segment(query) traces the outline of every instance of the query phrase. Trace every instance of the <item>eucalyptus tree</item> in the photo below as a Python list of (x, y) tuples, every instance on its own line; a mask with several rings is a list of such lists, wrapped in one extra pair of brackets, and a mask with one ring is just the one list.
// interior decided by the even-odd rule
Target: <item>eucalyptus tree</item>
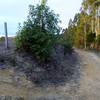
[(99, 10), (98, 12), (100, 5), (100, 0), (83, 0), (82, 5), (83, 9), (87, 14), (88, 12), (89, 18), (90, 21), (91, 19), (91, 29), (93, 33), (95, 30), (96, 25), (97, 27), (98, 21), (99, 23), (97, 16), (98, 18), (98, 14)]

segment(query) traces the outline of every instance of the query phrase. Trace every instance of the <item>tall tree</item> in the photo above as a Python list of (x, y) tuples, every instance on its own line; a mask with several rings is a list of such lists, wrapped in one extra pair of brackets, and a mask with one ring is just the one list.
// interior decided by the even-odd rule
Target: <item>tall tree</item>
[(97, 19), (98, 14), (98, 10), (100, 6), (100, 0), (83, 0), (82, 5), (84, 12), (88, 13), (90, 17), (89, 19), (91, 20), (91, 29), (93, 32), (97, 29), (95, 29), (98, 23), (98, 17)]

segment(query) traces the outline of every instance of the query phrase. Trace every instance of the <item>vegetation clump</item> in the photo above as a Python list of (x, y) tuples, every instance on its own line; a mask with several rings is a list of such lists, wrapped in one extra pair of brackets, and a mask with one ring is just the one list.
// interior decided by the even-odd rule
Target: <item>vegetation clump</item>
[(24, 23), (23, 27), (20, 27), (19, 31), (18, 32), (15, 41), (16, 39), (16, 43), (17, 49), (23, 50), (29, 53), (35, 54), (34, 55), (35, 57), (43, 61), (49, 60), (48, 59), (52, 51), (52, 49), (55, 43), (56, 39), (56, 34), (59, 34), (60, 30), (60, 26), (59, 28), (58, 24), (60, 21), (57, 14), (56, 14), (51, 10), (50, 9), (48, 6), (39, 5), (35, 6), (37, 7), (30, 5), (29, 14), (27, 21), (25, 22)]

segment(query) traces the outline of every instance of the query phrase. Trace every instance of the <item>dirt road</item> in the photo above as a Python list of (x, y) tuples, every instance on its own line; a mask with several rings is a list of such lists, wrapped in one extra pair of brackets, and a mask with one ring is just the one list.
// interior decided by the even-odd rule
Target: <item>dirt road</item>
[(95, 53), (89, 52), (79, 50), (77, 51), (81, 57), (82, 61), (81, 71), (80, 86), (79, 93), (77, 94), (79, 94), (81, 98), (83, 97), (85, 99), (80, 99), (81, 100), (100, 100), (100, 59)]

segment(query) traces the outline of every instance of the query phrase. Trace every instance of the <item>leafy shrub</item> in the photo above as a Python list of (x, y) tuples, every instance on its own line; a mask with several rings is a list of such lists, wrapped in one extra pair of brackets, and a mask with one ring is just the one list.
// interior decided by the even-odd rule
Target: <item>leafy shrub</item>
[(34, 28), (31, 30), (27, 29), (26, 31), (26, 29), (22, 31), (18, 36), (17, 34), (16, 40), (16, 44), (17, 48), (21, 48), (19, 49), (24, 50), (27, 52), (33, 53), (37, 58), (43, 60), (43, 61), (47, 59), (48, 59), (48, 58), (50, 54), (55, 41), (55, 35), (46, 33), (47, 32), (41, 32), (41, 31), (39, 32), (37, 27), (35, 28)]
[(23, 27), (20, 27), (20, 28), (15, 39), (16, 43), (17, 50), (18, 49), (23, 50), (29, 53), (31, 53), (37, 58), (43, 61), (49, 60), (48, 59), (52, 51), (52, 48), (54, 44), (56, 39), (55, 38), (55, 33), (59, 33), (60, 31), (60, 27), (57, 25), (59, 22), (58, 16), (52, 11), (50, 11), (49, 7), (43, 7), (41, 4), (40, 6), (38, 5), (35, 7), (31, 5), (30, 8), (29, 17), (28, 15), (28, 20), (25, 22), (24, 23)]

